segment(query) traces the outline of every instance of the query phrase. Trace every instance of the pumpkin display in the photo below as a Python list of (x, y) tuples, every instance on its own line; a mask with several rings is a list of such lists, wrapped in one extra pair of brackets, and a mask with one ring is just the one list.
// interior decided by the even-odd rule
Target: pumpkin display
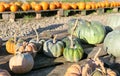
[(11, 76), (9, 72), (8, 71), (4, 69), (0, 69), (0, 76)]
[(104, 49), (107, 53), (116, 57), (120, 57), (120, 47), (119, 43), (120, 31), (118, 30), (113, 30), (112, 32), (108, 33), (104, 40), (103, 44), (104, 48)]
[(50, 57), (58, 57), (62, 55), (63, 53), (64, 47), (64, 43), (62, 41), (58, 40), (56, 40), (56, 34), (54, 38), (55, 39), (50, 39), (46, 41), (45, 42), (43, 46), (43, 50), (44, 54)]
[[(97, 44), (102, 42), (106, 34), (106, 31), (104, 26), (102, 26), (104, 25), (97, 21), (92, 21), (90, 22), (85, 20), (79, 19), (78, 22), (77, 27), (75, 31), (76, 32), (72, 34), (78, 37), (84, 42), (88, 43), (89, 44)], [(73, 20), (68, 21), (68, 26), (71, 28), (75, 22), (76, 19), (71, 19)], [(70, 31), (69, 29), (68, 31)]]
[(4, 4), (3, 6), (1, 3), (0, 8), (0, 12), (4, 12), (5, 10)]
[(10, 58), (9, 63), (9, 67), (12, 72), (19, 74), (27, 73), (27, 72), (31, 71), (34, 65), (34, 61), (32, 56), (28, 53), (22, 53), (18, 52), (17, 54)]
[(12, 12), (16, 12), (18, 10), (18, 6), (14, 4), (10, 6), (10, 11)]
[(77, 44), (73, 45), (73, 40), (71, 39), (73, 39), (72, 35), (74, 31), (77, 26), (78, 20), (76, 20), (76, 22), (73, 28), (71, 28), (71, 32), (72, 30), (71, 35), (69, 38), (70, 38), (70, 46), (65, 48), (63, 52), (63, 55), (67, 62), (68, 61), (73, 62), (77, 62), (83, 57), (83, 53), (84, 53), (83, 49), (80, 44), (76, 43)]
[(48, 10), (49, 6), (49, 3), (47, 2), (41, 2), (40, 5), (41, 5), (43, 10)]

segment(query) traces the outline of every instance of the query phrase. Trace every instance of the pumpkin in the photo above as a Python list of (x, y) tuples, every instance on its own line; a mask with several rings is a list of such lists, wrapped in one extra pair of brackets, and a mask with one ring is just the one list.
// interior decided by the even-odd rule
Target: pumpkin
[(56, 9), (56, 5), (54, 3), (50, 3), (49, 5), (49, 9), (52, 10)]
[(22, 3), (21, 7), (23, 11), (27, 11), (28, 9), (27, 5), (23, 4)]
[(113, 15), (109, 15), (111, 16), (107, 17), (107, 25), (113, 29), (115, 29), (120, 26), (120, 22), (119, 24), (120, 19), (120, 15), (119, 14), (115, 14)]
[[(72, 34), (78, 37), (84, 42), (88, 43), (89, 44), (97, 44), (102, 42), (106, 34), (106, 31), (104, 26), (102, 26), (104, 25), (97, 21), (92, 21), (90, 22), (85, 20), (79, 19), (78, 22), (77, 27), (75, 31), (76, 32)], [(74, 24), (76, 19), (71, 19), (73, 20), (68, 21), (68, 25), (71, 29), (71, 25), (72, 27), (73, 25)]]
[(10, 4), (6, 3), (4, 5), (6, 11), (7, 9), (7, 12), (10, 8)]
[(30, 4), (32, 9), (34, 10), (34, 6), (38, 3), (34, 2), (31, 2)]
[(18, 10), (18, 6), (14, 4), (10, 6), (10, 11), (12, 12), (16, 12)]
[(72, 9), (77, 9), (77, 4), (75, 3), (71, 3), (70, 6)]
[(0, 76), (11, 76), (9, 72), (8, 71), (4, 69), (0, 69)]
[(5, 9), (4, 5), (0, 5), (0, 12), (4, 12), (5, 10)]
[(84, 10), (86, 5), (86, 3), (84, 2), (81, 2), (77, 3), (77, 5), (79, 10)]
[(6, 43), (6, 50), (8, 53), (15, 54), (16, 52), (16, 44), (14, 40), (14, 38), (10, 38)]
[(81, 66), (77, 64), (75, 64), (71, 65), (70, 67), (68, 67), (67, 71), (66, 71), (64, 76), (81, 76), (82, 72)]
[(77, 26), (78, 20), (76, 20), (76, 22), (73, 28), (71, 28), (71, 34), (69, 38), (70, 38), (70, 42), (71, 42), (69, 47), (66, 47), (64, 50), (63, 55), (66, 60), (72, 62), (77, 62), (83, 57), (83, 53), (84, 53), (83, 49), (80, 44), (76, 43), (77, 44), (73, 45), (73, 39), (72, 41), (73, 37), (72, 34), (73, 34)]
[(41, 2), (40, 5), (41, 5), (43, 10), (48, 10), (49, 6), (49, 3), (47, 2)]
[(9, 63), (9, 67), (12, 72), (20, 74), (26, 73), (32, 70), (32, 69), (34, 65), (34, 61), (32, 56), (28, 53), (22, 53), (18, 52), (17, 54), (10, 58)]
[(113, 30), (112, 32), (108, 33), (104, 40), (103, 44), (104, 48), (104, 49), (107, 53), (116, 57), (120, 57), (120, 47), (119, 43), (120, 31), (118, 30)]
[(63, 42), (59, 40), (56, 40), (56, 36), (55, 35), (54, 39), (50, 39), (46, 41), (45, 42), (43, 46), (43, 50), (44, 54), (50, 57), (58, 57), (62, 55), (63, 54), (64, 46)]
[(91, 4), (90, 3), (86, 3), (86, 5), (85, 9), (87, 10), (91, 9)]
[(52, 3), (56, 5), (56, 8), (61, 8), (61, 3), (57, 1), (56, 1)]
[(61, 9), (62, 8), (64, 10), (69, 10), (71, 8), (69, 3), (62, 3)]
[(40, 4), (36, 4), (34, 8), (35, 11), (37, 12), (41, 10), (42, 10), (42, 6)]
[(23, 3), (16, 1), (18, 2), (14, 2), (14, 4), (20, 7), (22, 4)]

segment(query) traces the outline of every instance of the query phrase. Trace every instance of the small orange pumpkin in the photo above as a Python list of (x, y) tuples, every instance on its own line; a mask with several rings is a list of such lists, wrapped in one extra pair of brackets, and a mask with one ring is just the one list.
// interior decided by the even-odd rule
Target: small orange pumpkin
[(69, 3), (62, 3), (62, 7), (60, 7), (64, 10), (69, 10), (71, 8)]
[(18, 10), (18, 6), (14, 4), (10, 6), (10, 11), (12, 12), (16, 12)]
[(4, 4), (3, 4), (5, 8), (5, 10), (9, 10), (10, 8), (10, 4), (6, 3)]
[(41, 5), (43, 10), (48, 10), (49, 6), (49, 3), (47, 2), (41, 2), (40, 5)]
[(5, 10), (5, 9), (4, 5), (0, 5), (0, 12), (4, 12)]
[(22, 4), (21, 2), (14, 2), (14, 4), (20, 7)]
[(35, 11), (37, 12), (41, 10), (42, 10), (42, 6), (40, 4), (36, 4), (34, 8)]
[(85, 9), (87, 10), (91, 9), (91, 7), (90, 3), (87, 3)]
[(27, 11), (28, 9), (27, 5), (26, 4), (22, 4), (21, 8), (22, 8), (23, 11)]
[(52, 10), (56, 9), (56, 5), (54, 3), (50, 3), (49, 5), (49, 9)]
[(77, 3), (79, 11), (80, 10), (84, 10), (86, 5), (86, 3), (84, 2), (80, 2), (78, 3)]
[(71, 3), (70, 6), (72, 9), (77, 9), (77, 7), (76, 3)]
[(35, 2), (31, 2), (30, 4), (32, 9), (34, 10), (34, 8), (37, 3)]
[(56, 5), (56, 8), (61, 8), (61, 3), (57, 1), (56, 2), (52, 2)]

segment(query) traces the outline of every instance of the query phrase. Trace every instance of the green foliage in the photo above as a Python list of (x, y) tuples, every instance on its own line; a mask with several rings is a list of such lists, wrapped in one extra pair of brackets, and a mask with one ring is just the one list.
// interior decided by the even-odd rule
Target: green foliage
[(68, 16), (70, 12), (70, 10), (65, 10), (63, 14), (65, 15), (63, 16)]

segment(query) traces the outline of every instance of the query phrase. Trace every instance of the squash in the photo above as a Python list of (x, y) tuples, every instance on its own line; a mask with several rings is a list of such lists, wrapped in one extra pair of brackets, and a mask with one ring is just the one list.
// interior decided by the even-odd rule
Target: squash
[(84, 53), (83, 49), (80, 44), (77, 44), (73, 45), (73, 42), (72, 37), (73, 39), (72, 35), (77, 25), (78, 21), (77, 19), (76, 22), (73, 28), (71, 28), (71, 32), (72, 30), (71, 35), (69, 38), (70, 38), (71, 45), (70, 46), (65, 48), (63, 52), (63, 55), (67, 62), (68, 61), (73, 62), (77, 62), (83, 57), (83, 53)]
[(57, 1), (55, 1), (52, 3), (56, 5), (56, 8), (61, 8), (61, 4), (63, 4)]
[[(76, 32), (72, 34), (78, 37), (84, 42), (90, 44), (98, 44), (102, 42), (106, 34), (106, 31), (104, 26), (102, 26), (104, 25), (97, 21), (92, 21), (90, 22), (85, 20), (79, 19), (78, 22), (77, 27), (75, 31)], [(73, 22), (74, 24), (76, 19), (71, 19), (73, 20), (68, 21), (68, 26), (70, 29), (72, 25), (73, 27)], [(68, 30), (69, 32), (71, 31), (69, 30)]]
[(57, 7), (54, 3), (50, 3), (49, 5), (49, 9), (52, 10), (56, 9)]
[(43, 10), (48, 10), (49, 6), (49, 3), (48, 2), (44, 2), (44, 1), (39, 4), (41, 5)]
[(0, 76), (11, 76), (9, 72), (8, 71), (4, 69), (0, 69)]
[(112, 32), (108, 33), (104, 40), (103, 45), (104, 49), (107, 53), (116, 57), (120, 57), (120, 47), (119, 43), (120, 37), (120, 31), (118, 30), (113, 30)]
[(120, 15), (119, 14), (115, 14), (113, 15), (112, 13), (111, 15), (107, 17), (107, 26), (112, 27), (110, 28), (115, 29), (120, 26), (120, 22), (119, 24), (120, 19)]
[(61, 8), (64, 10), (69, 10), (71, 7), (69, 3), (62, 3)]
[(79, 10), (84, 10), (86, 6), (86, 3), (84, 2), (78, 2), (77, 5)]
[(77, 9), (78, 8), (76, 3), (71, 3), (70, 6), (72, 9)]
[(39, 4), (35, 4), (34, 9), (37, 13), (38, 12), (41, 10), (42, 10), (42, 6)]
[(73, 64), (69, 67), (68, 67), (67, 71), (66, 71), (64, 76), (81, 76), (82, 72), (82, 69), (80, 65), (78, 64)]
[(14, 4), (10, 6), (10, 11), (12, 12), (16, 12), (18, 10), (18, 6)]
[(54, 38), (55, 39), (50, 39), (46, 41), (45, 42), (43, 46), (43, 50), (44, 54), (50, 57), (58, 57), (62, 55), (63, 54), (64, 46), (63, 42), (59, 40), (56, 40), (56, 34)]
[(0, 5), (0, 12), (4, 12), (5, 10), (5, 9), (4, 5)]
[(34, 61), (32, 56), (28, 53), (22, 53), (18, 52), (18, 54), (17, 52), (15, 56), (14, 54), (14, 56), (10, 58), (9, 63), (9, 67), (12, 72), (19, 74), (27, 73), (27, 72), (31, 71), (34, 65)]
[(28, 9), (27, 5), (26, 4), (22, 4), (21, 7), (21, 8), (23, 11), (27, 11)]

